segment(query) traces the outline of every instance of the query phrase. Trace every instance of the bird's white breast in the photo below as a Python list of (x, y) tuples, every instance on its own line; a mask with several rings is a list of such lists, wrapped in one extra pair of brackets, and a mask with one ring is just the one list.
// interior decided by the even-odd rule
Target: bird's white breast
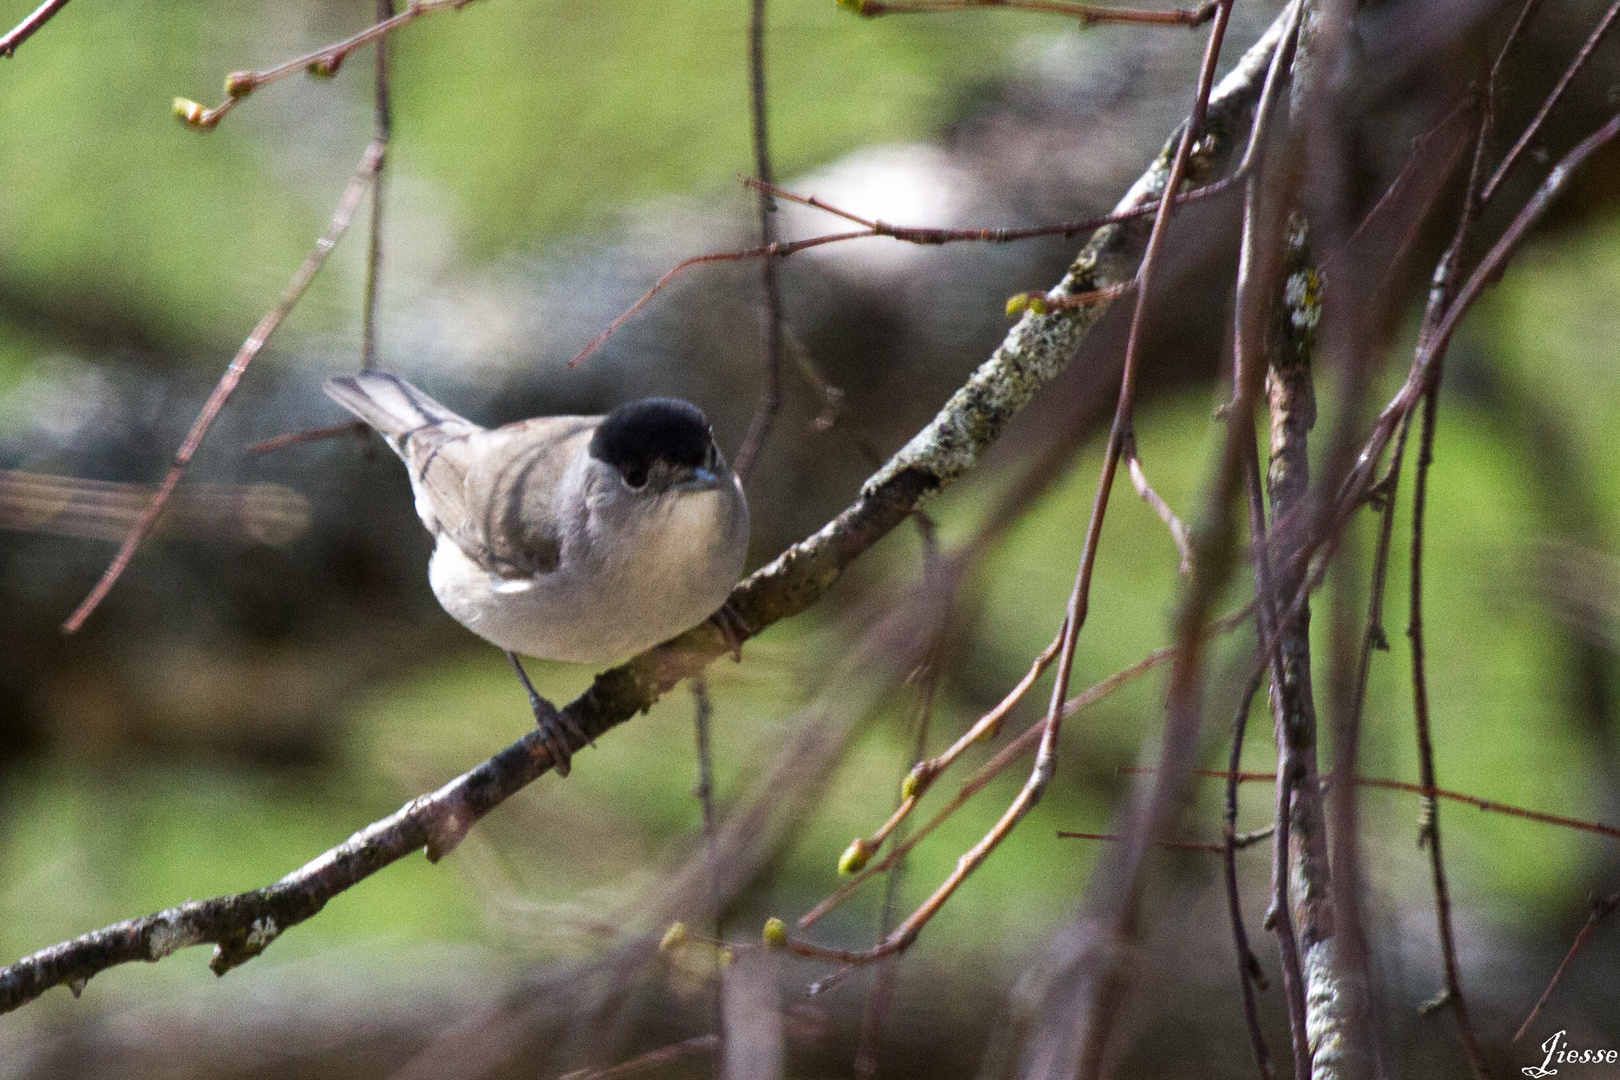
[(576, 662), (603, 663), (627, 657), (678, 634), (715, 612), (740, 576), (746, 551), (747, 520), (740, 489), (666, 496), (628, 528), (594, 520), (581, 535), (565, 537), (561, 565), (551, 573), (516, 580), (500, 578), (474, 563), (447, 535), (441, 534), (429, 568), (430, 585), (442, 606), (463, 625), (502, 648), (526, 655)]

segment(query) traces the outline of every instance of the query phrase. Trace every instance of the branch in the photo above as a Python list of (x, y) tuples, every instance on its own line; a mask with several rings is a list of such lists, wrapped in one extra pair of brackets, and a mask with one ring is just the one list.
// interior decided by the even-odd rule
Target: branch
[(1593, 898), (1588, 918), (1561, 962), (1543, 993), (1511, 1041), (1516, 1042), (1523, 1038), (1531, 1025), (1540, 1013), (1576, 955), (1585, 944), (1596, 928), (1597, 924), (1620, 907), (1620, 893), (1615, 893), (1603, 898)]
[(180, 97), (174, 98), (173, 109), (176, 116), (192, 129), (209, 131), (244, 98), (260, 87), (271, 84), (299, 71), (321, 78), (329, 78), (335, 75), (346, 58), (361, 47), (379, 40), (408, 23), (431, 12), (444, 9), (459, 10), (473, 0), (411, 0), (403, 12), (380, 21), (350, 37), (262, 71), (237, 71), (227, 77), (224, 88), (226, 99), (218, 106), (208, 108), (193, 100)]
[(370, 142), (332, 215), (332, 221), (282, 292), (282, 297), (253, 329), (203, 405), (161, 484), (105, 571), (89, 593), (62, 625), (62, 633), (75, 633), (106, 598), (134, 556), (134, 551), (152, 530), (196, 452), (248, 368), (319, 272), (342, 236), (382, 163), (382, 143)]
[(293, 276), (275, 307), (262, 318), (234, 357), (201, 410), (156, 493), (92, 591), (63, 624), (64, 633), (75, 633), (110, 591), (129, 564), (139, 545), (152, 529), (189, 466), (202, 441), (249, 366), (304, 293), (348, 227), (359, 202), (376, 177), (383, 160), (384, 146), (376, 141), (369, 144), (330, 221), (328, 228)]
[[(677, 263), (645, 293), (568, 361), (568, 367), (575, 367), (597, 349), (685, 270), (698, 265), (738, 262), (753, 259), (780, 260), (798, 252), (845, 241), (881, 237), (928, 246), (962, 242), (1005, 243), (1052, 236), (1073, 237), (1112, 225), (1126, 223), (1155, 213), (1157, 203), (1141, 202), (1106, 215), (1047, 226), (1020, 228), (943, 228), (899, 226), (862, 218), (810, 196), (800, 196), (773, 185), (763, 185), (751, 178), (743, 178), (743, 184), (779, 198), (822, 210), (863, 226), (861, 230), (821, 235), (794, 241), (778, 241), (752, 248), (694, 256)], [(1114, 299), (1132, 283), (1126, 280), (1107, 288), (1060, 295), (1055, 292), (1020, 294), (1008, 303), (1009, 316), (1029, 311), (1042, 315), (1075, 307), (1089, 307)], [(1240, 177), (1234, 173), (1176, 196), (1177, 207), (1222, 192)]]
[[(1489, 179), (1479, 191), (1479, 203), (1489, 202), (1539, 133), (1542, 126), (1577, 74), (1584, 66), (1620, 15), (1620, 0), (1616, 0), (1602, 16), (1535, 115)], [(1509, 38), (1509, 46), (1514, 41), (1534, 9), (1527, 5)], [(1500, 59), (1492, 72), (1493, 86), (1501, 65)], [(1503, 56), (1508, 51), (1504, 45)]]
[(10, 58), (21, 44), (27, 40), (67, 4), (68, 0), (45, 0), (40, 6), (15, 27), (0, 38), (0, 57)]
[[(1598, 822), (1541, 812), (1458, 791), (1385, 778), (1357, 776), (1354, 781), (1357, 786), (1416, 795), (1466, 804), (1479, 810), (1620, 839), (1620, 827)], [(1193, 774), (1202, 778), (1221, 779), (1235, 779), (1239, 783), (1261, 782), (1270, 783), (1275, 782), (1275, 772), (1248, 771), (1235, 773), (1225, 770), (1197, 769)], [(1122, 772), (1133, 774), (1153, 771), (1142, 767), (1126, 767)], [(1323, 779), (1324, 787), (1330, 783), (1330, 779)]]
[[(761, 259), (760, 345), (762, 380), (756, 408), (736, 457), (735, 470), (740, 481), (746, 485), (780, 408), (782, 333), (782, 304), (776, 259)], [(751, 132), (756, 182), (750, 185), (756, 188), (760, 246), (769, 249), (776, 241), (775, 204), (768, 190), (775, 186), (769, 148), (764, 49), (765, 0), (750, 0), (749, 49)]]
[[(537, 732), (531, 732), (482, 764), (368, 827), (275, 884), (249, 892), (196, 901), (86, 934), (0, 968), (0, 1012), (13, 1010), (54, 986), (79, 983), (116, 964), (162, 958), (185, 946), (216, 944), (212, 967), (221, 974), (257, 955), (280, 933), (317, 913), (329, 899), (393, 862), (424, 848), (431, 860), (447, 852), (479, 818), (550, 769), (553, 763)], [(1063, 370), (1105, 307), (1039, 315), (1026, 312), (996, 351), (925, 427), (866, 482), (856, 500), (818, 532), (790, 548), (735, 587), (728, 602), (741, 619), (735, 631), (743, 640), (814, 605), (852, 562), (931, 497), (974, 466), (1035, 392)], [(734, 640), (711, 621), (596, 677), (592, 687), (564, 709), (591, 740), (649, 708), (665, 691), (733, 648)], [(1280, 20), (1244, 56), (1210, 97), (1211, 129), (1192, 154), (1202, 173), (1219, 172), (1234, 156), (1229, 131), (1238, 130), (1255, 103), (1260, 81), (1282, 32)], [(1106, 269), (1124, 258), (1140, 235), (1113, 223), (1095, 233), (1050, 296), (1072, 295), (1110, 283)], [(1155, 200), (1169, 170), (1166, 151), (1122, 198), (1119, 209), (1126, 212)]]
[(1116, 8), (1051, 0), (887, 0), (838, 0), (839, 5), (853, 10), (863, 17), (877, 17), (888, 14), (932, 13), (990, 8), (1003, 8), (1066, 16), (1079, 19), (1082, 27), (1095, 24), (1124, 24), (1173, 25), (1197, 28), (1213, 18), (1219, 5), (1212, 0), (1191, 9), (1151, 10)]

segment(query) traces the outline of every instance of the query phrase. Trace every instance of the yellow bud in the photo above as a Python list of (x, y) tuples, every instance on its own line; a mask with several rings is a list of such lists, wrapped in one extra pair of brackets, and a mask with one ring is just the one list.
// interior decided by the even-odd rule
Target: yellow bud
[(250, 71), (239, 71), (231, 74), (225, 79), (224, 92), (228, 97), (237, 98), (246, 96), (256, 88), (257, 82), (257, 77), (255, 73)]
[(933, 778), (930, 768), (930, 763), (926, 760), (917, 763), (903, 780), (901, 788), (901, 795), (903, 799), (913, 799), (918, 797), (926, 790)]
[(871, 845), (862, 837), (856, 837), (848, 846), (842, 854), (838, 862), (838, 873), (845, 875), (855, 874), (864, 868), (873, 853)]
[(788, 938), (786, 925), (780, 918), (772, 917), (767, 919), (764, 925), (762, 936), (764, 944), (771, 948), (784, 948), (787, 944)]
[(1005, 315), (1010, 318), (1020, 314), (1029, 307), (1029, 293), (1020, 293), (1008, 298), (1005, 308)]
[(208, 110), (200, 103), (189, 99), (177, 97), (173, 103), (173, 114), (188, 126), (195, 129), (204, 130), (211, 128), (213, 124), (208, 115)]
[(306, 73), (315, 78), (331, 78), (336, 75), (342, 63), (342, 58), (339, 54), (338, 55), (316, 60), (306, 66)]
[(662, 938), (659, 945), (659, 952), (667, 952), (683, 944), (687, 938), (687, 929), (683, 922), (678, 921), (671, 924)]

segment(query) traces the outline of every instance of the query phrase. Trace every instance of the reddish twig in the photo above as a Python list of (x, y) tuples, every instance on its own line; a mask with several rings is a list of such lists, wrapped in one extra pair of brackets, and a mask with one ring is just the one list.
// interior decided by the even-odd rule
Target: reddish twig
[[(371, 191), (371, 206), (362, 308), (361, 369), (370, 370), (377, 366), (376, 314), (379, 294), (381, 262), (381, 233), (384, 216), (386, 151), (391, 138), (392, 118), (387, 41), (385, 37), (377, 40), (375, 55), (374, 94), (374, 142), (383, 148)], [(394, 0), (377, 0), (376, 12), (380, 24), (395, 16)]]
[(1167, 527), (1180, 555), (1179, 572), (1183, 577), (1193, 573), (1193, 558), (1190, 534), (1183, 523), (1166, 502), (1152, 487), (1147, 479), (1138, 454), (1133, 430), (1127, 436), (1127, 445), (1124, 453), (1128, 474), (1138, 494), (1149, 506)]
[(370, 430), (369, 426), (358, 420), (347, 423), (292, 432), (260, 441), (249, 445), (245, 450), (249, 453), (256, 454), (272, 452), (294, 445), (311, 442), (322, 441), (349, 435), (363, 435)]
[[(1428, 474), (1432, 460), (1437, 408), (1439, 367), (1425, 399), (1414, 485), (1410, 573), (1410, 614), (1408, 630), (1412, 662), (1412, 689), (1421, 786), (1426, 792), (1436, 788), (1423, 633), (1422, 604), (1422, 560)], [(1476, 1077), (1483, 1079), (1486, 1075), (1483, 1056), (1469, 1018), (1460, 983), (1449, 889), (1443, 858), (1438, 809), (1432, 796), (1424, 795), (1419, 841), (1428, 844), (1447, 999), (1456, 1017), (1465, 1052)]]
[[(1620, 0), (1616, 1), (1604, 13), (1539, 109), (1536, 115), (1526, 127), (1490, 178), (1479, 190), (1480, 203), (1489, 202), (1539, 133), (1544, 123), (1578, 73), (1586, 64), (1620, 15)], [(1509, 38), (1509, 46), (1517, 38), (1533, 9), (1526, 7)], [(1501, 65), (1499, 60), (1492, 73), (1493, 84)], [(1501, 55), (1506, 56), (1507, 45)]]
[[(775, 258), (761, 259), (760, 353), (762, 380), (756, 408), (736, 457), (735, 470), (740, 480), (746, 485), (780, 407), (781, 380), (782, 320), (779, 276)], [(765, 0), (750, 0), (749, 47), (751, 133), (755, 170), (756, 203), (761, 247), (768, 248), (776, 242), (775, 204), (768, 190), (775, 185), (769, 147), (764, 48)]]
[[(1358, 776), (1355, 781), (1358, 786), (1441, 799), (1471, 806), (1479, 810), (1605, 836), (1620, 840), (1620, 828), (1600, 822), (1574, 818), (1533, 810), (1502, 802), (1444, 788), (1426, 788), (1420, 784), (1384, 778)], [(1275, 781), (1275, 772), (1247, 771), (1234, 774), (1226, 770), (1199, 769), (1194, 771), (1198, 777), (1224, 780), (1235, 775), (1239, 783), (1261, 782), (1270, 783)], [(1128, 767), (1121, 770), (1129, 774), (1152, 771), (1144, 767)], [(1324, 785), (1331, 783), (1330, 778), (1324, 778)]]
[(616, 1080), (702, 1053), (713, 1053), (721, 1047), (720, 1037), (713, 1034), (706, 1034), (650, 1051), (630, 1060), (608, 1068), (599, 1070), (584, 1069), (564, 1074), (558, 1080)]
[[(813, 197), (797, 196), (773, 185), (766, 189), (772, 196), (818, 208), (862, 225), (863, 230), (823, 235), (795, 241), (778, 241), (758, 247), (691, 257), (676, 264), (622, 314), (567, 362), (573, 368), (594, 352), (681, 273), (696, 265), (745, 261), (751, 259), (781, 259), (802, 251), (833, 243), (881, 236), (903, 242), (930, 245), (964, 242), (1005, 243), (1050, 236), (1071, 237), (1103, 227), (1145, 217), (1155, 209), (1152, 203), (1092, 218), (1039, 227), (988, 229), (946, 229), (895, 226), (879, 221), (871, 221), (833, 207)], [(1073, 298), (1042, 296), (1046, 309), (1062, 310), (1072, 306), (1089, 306), (1118, 295), (1116, 291), (1101, 290)], [(1217, 194), (1231, 185), (1237, 177), (1228, 176), (1176, 197), (1178, 206)], [(757, 187), (756, 182), (745, 178), (743, 183)], [(1120, 284), (1119, 289), (1131, 288), (1130, 282)]]
[(8, 58), (14, 55), (17, 48), (28, 39), (65, 6), (68, 0), (45, 0), (31, 14), (0, 38), (0, 57)]
[[(1227, 843), (1166, 840), (1156, 840), (1153, 845), (1165, 849), (1195, 851), (1224, 854), (1227, 849)], [(1273, 826), (1267, 826), (1252, 832), (1233, 836), (1233, 847), (1240, 850), (1245, 849), (1272, 836)], [(1055, 834), (1061, 839), (1082, 839), (1111, 842), (1121, 842), (1125, 839), (1119, 835), (1060, 830)]]
[[(867, 881), (890, 868), (1016, 760), (1038, 744), (1044, 727), (1044, 719), (1033, 724), (996, 754), (926, 823), (902, 843), (896, 844), (885, 858), (865, 868), (797, 921), (800, 929), (807, 929), (844, 902)], [(1093, 685), (1064, 704), (1064, 715), (1066, 719), (1176, 657), (1178, 648), (1171, 646), (1154, 651), (1136, 663)], [(1209, 625), (1207, 632), (1211, 636), (1231, 631), (1246, 621), (1251, 609), (1247, 607)], [(911, 778), (923, 775), (938, 776), (915, 767), (908, 776), (908, 785), (914, 782)], [(1042, 656), (1055, 652), (1057, 645), (1055, 641)]]
[(369, 187), (382, 160), (383, 148), (375, 142), (369, 144), (335, 211), (324, 234), (294, 274), (277, 304), (263, 317), (240, 348), (203, 407), (174, 458), (169, 471), (145, 511), (92, 591), (63, 624), (64, 633), (75, 633), (117, 582), (179, 483), (206, 434), (251, 363), (306, 290), (349, 225), (357, 205)]
[(300, 71), (319, 77), (333, 77), (349, 55), (373, 41), (377, 41), (419, 17), (441, 9), (459, 10), (473, 0), (410, 0), (405, 9), (397, 15), (382, 20), (347, 38), (262, 71), (238, 71), (229, 75), (225, 82), (226, 99), (218, 106), (208, 108), (193, 100), (176, 97), (173, 108), (176, 116), (193, 129), (210, 130), (244, 98), (256, 90)]
[(1150, 10), (1116, 8), (1051, 0), (839, 0), (840, 6), (854, 10), (863, 17), (877, 17), (888, 14), (934, 13), (991, 8), (1005, 8), (1078, 18), (1082, 25), (1107, 24), (1175, 25), (1196, 28), (1214, 17), (1218, 4), (1213, 0), (1190, 9)]
[[(1167, 173), (1150, 236), (1136, 275), (1138, 301), (1126, 350), (1120, 392), (1106, 456), (1066, 612), (1052, 696), (1045, 720), (1033, 730), (1040, 732), (1036, 761), (1023, 787), (986, 835), (959, 858), (952, 872), (930, 897), (878, 944), (866, 950), (830, 949), (792, 938), (783, 931), (773, 942), (801, 956), (853, 965), (868, 963), (906, 949), (950, 897), (1041, 799), (1056, 767), (1056, 742), (1060, 733), (1076, 643), (1088, 609), (1090, 584), (1103, 520), (1134, 404), (1135, 370), (1139, 358), (1143, 302), (1193, 146), (1202, 129), (1214, 80), (1215, 66), (1230, 14), (1231, 0), (1225, 0), (1219, 6), (1202, 63), (1193, 112), (1182, 131)], [(1192, 641), (1199, 645), (1203, 640), (1195, 627)]]
[(1516, 1042), (1523, 1038), (1532, 1024), (1541, 1012), (1572, 961), (1596, 929), (1597, 924), (1620, 907), (1620, 891), (1603, 898), (1594, 898), (1588, 918), (1555, 972), (1551, 980), (1531, 1011), (1513, 1037), (1512, 1041)]

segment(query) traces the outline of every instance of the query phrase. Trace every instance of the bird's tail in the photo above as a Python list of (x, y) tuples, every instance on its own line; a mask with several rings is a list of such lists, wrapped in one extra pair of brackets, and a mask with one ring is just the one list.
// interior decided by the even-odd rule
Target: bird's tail
[(460, 438), (481, 430), (479, 426), (455, 413), (407, 382), (393, 375), (375, 371), (367, 371), (354, 375), (328, 379), (322, 386), (327, 395), (378, 431), (401, 458), (407, 458), (406, 441), (420, 436), (432, 444), (448, 438)]

